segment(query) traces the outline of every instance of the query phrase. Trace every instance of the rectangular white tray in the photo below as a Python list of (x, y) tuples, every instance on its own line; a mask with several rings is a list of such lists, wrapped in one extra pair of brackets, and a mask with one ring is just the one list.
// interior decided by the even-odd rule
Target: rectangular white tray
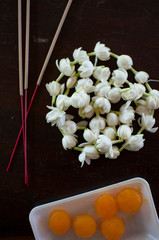
[(48, 222), (50, 213), (55, 209), (63, 209), (67, 211), (70, 215), (72, 219), (78, 215), (85, 214), (89, 214), (95, 218), (97, 222), (98, 229), (95, 235), (89, 239), (93, 240), (105, 240), (105, 238), (101, 235), (100, 228), (101, 219), (96, 215), (94, 208), (94, 201), (103, 193), (109, 193), (114, 195), (118, 193), (122, 188), (128, 187), (132, 187), (138, 189), (140, 188), (144, 199), (146, 200), (137, 214), (124, 214), (119, 211), (118, 216), (122, 217), (125, 221), (126, 230), (121, 240), (159, 240), (159, 222), (157, 214), (151, 192), (148, 182), (142, 178), (134, 178), (132, 179), (115, 184), (98, 189), (71, 197), (57, 201), (38, 206), (32, 209), (29, 216), (30, 223), (36, 240), (76, 240), (80, 239), (74, 233), (72, 228), (65, 234), (63, 236), (54, 234), (48, 227)]

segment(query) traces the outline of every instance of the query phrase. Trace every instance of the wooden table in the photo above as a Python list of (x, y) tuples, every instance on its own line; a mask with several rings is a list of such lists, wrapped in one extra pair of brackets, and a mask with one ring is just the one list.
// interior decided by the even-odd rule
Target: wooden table
[[(103, 157), (99, 160), (93, 161), (90, 166), (86, 165), (81, 169), (78, 159), (78, 152), (62, 150), (61, 141), (61, 133), (55, 128), (46, 123), (45, 116), (48, 110), (45, 106), (50, 105), (51, 99), (45, 87), (46, 83), (56, 79), (59, 73), (55, 65), (55, 60), (68, 57), (72, 60), (72, 53), (75, 48), (82, 47), (89, 52), (93, 51), (96, 42), (100, 41), (110, 47), (112, 51), (118, 54), (129, 54), (133, 59), (135, 69), (147, 71), (152, 79), (159, 79), (159, 2), (148, 0), (113, 0), (109, 1), (101, 0), (74, 0), (50, 61), (42, 82), (38, 91), (28, 119), (28, 154), (29, 188), (24, 183), (24, 163), (22, 139), (17, 149), (9, 172), (5, 171), (21, 124), (20, 101), (18, 86), (17, 23), (17, 0), (5, 0), (0, 2), (0, 239), (16, 239), (25, 237), (33, 239), (33, 235), (28, 219), (29, 213), (34, 206), (81, 193), (134, 177), (143, 177), (149, 182), (157, 209), (159, 214), (159, 176), (158, 172), (159, 164), (159, 131), (154, 134), (145, 131), (145, 147), (138, 152), (123, 151), (118, 159), (110, 160)], [(28, 99), (30, 100), (33, 90), (54, 34), (66, 5), (67, 1), (33, 0), (31, 4), (30, 55), (29, 78), (29, 94)], [(159, 111), (155, 111), (156, 125), (159, 125)], [(151, 83), (152, 88), (159, 89), (159, 83)], [(25, 1), (22, 7), (25, 14)], [(22, 25), (25, 29), (25, 16)]]

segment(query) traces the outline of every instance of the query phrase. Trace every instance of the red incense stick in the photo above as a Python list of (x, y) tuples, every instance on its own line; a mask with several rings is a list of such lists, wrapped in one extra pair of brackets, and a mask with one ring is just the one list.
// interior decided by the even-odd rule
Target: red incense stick
[[(23, 66), (22, 61), (23, 63), (22, 58), (22, 4), (21, 0), (18, 0), (18, 54), (19, 70), (19, 92), (21, 99), (21, 115), (22, 121), (23, 123), (24, 116), (23, 99)], [(25, 154), (25, 137), (24, 128), (23, 131), (23, 140), (24, 152), (24, 156)]]
[(31, 107), (36, 93), (39, 86), (41, 82), (47, 66), (49, 61), (54, 48), (59, 35), (64, 22), (68, 12), (73, 0), (69, 0), (67, 4), (62, 17), (59, 24), (53, 39), (47, 55), (45, 60), (41, 71), (39, 77), (37, 81), (36, 86), (31, 99), (27, 112), (25, 118), (22, 123), (22, 125), (17, 138), (14, 148), (12, 152), (8, 166), (6, 170), (8, 171), (10, 167), (14, 154), (20, 138), (20, 136), (24, 127), (24, 125), (26, 121), (27, 117)]
[(30, 22), (30, 0), (27, 0), (26, 3), (26, 27), (25, 50), (25, 69), (24, 80), (25, 98), (25, 130), (25, 139), (24, 143), (25, 147), (25, 156), (24, 154), (25, 160), (25, 184), (29, 185), (28, 178), (28, 174), (27, 157), (27, 116), (27, 101), (28, 85), (28, 81), (29, 63), (29, 40)]

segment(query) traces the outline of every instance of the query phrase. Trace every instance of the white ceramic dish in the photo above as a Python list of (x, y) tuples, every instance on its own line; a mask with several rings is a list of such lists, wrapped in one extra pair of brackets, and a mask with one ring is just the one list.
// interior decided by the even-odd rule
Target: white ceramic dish
[(118, 212), (118, 216), (122, 217), (125, 221), (126, 230), (121, 240), (159, 240), (159, 222), (154, 203), (149, 185), (145, 179), (141, 178), (135, 178), (115, 184), (82, 194), (61, 200), (42, 205), (34, 208), (32, 210), (30, 213), (29, 218), (34, 235), (36, 240), (75, 240), (79, 239), (74, 233), (72, 228), (65, 234), (63, 236), (54, 234), (48, 227), (48, 221), (50, 213), (55, 209), (63, 209), (67, 211), (70, 215), (72, 219), (78, 215), (85, 214), (89, 214), (95, 218), (97, 222), (98, 229), (95, 235), (89, 239), (93, 240), (105, 240), (100, 231), (100, 224), (101, 220), (96, 214), (94, 208), (94, 202), (97, 198), (97, 197), (103, 193), (109, 193), (114, 195), (118, 193), (121, 189), (127, 187), (140, 188), (144, 199), (146, 199), (138, 213), (134, 215), (126, 214)]

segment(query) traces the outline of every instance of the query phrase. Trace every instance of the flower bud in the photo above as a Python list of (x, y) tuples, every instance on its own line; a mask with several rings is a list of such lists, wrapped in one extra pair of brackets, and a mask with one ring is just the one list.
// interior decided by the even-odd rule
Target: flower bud
[(95, 94), (96, 96), (105, 97), (107, 96), (107, 93), (110, 89), (111, 88), (109, 84), (107, 83), (108, 84), (104, 83), (100, 83), (96, 85), (95, 88)]
[(91, 76), (93, 72), (94, 68), (93, 64), (91, 63), (93, 62), (86, 60), (88, 61), (84, 61), (82, 64), (78, 69), (78, 70), (80, 73), (80, 77), (85, 78), (87, 78)]
[(90, 93), (94, 91), (95, 87), (93, 85), (93, 81), (89, 78), (84, 78), (86, 79), (82, 79), (78, 80), (76, 87), (75, 86), (76, 91), (81, 90), (85, 90), (86, 93)]
[(93, 73), (93, 77), (98, 80), (99, 80), (103, 83), (107, 83), (108, 78), (109, 80), (110, 74), (110, 69), (108, 67), (104, 67), (104, 68), (100, 66), (98, 67), (96, 67)]
[(112, 142), (107, 136), (103, 135), (99, 135), (99, 136), (96, 142), (98, 150), (101, 152), (108, 152), (109, 150), (112, 146)]
[(111, 105), (108, 99), (107, 99), (103, 97), (93, 97), (92, 100), (95, 100), (94, 105), (95, 108), (98, 108), (99, 112), (102, 114), (110, 112), (111, 106)]
[(46, 84), (46, 88), (50, 95), (51, 96), (56, 96), (61, 93), (63, 93), (64, 88), (64, 84), (62, 85), (59, 83), (55, 81), (53, 81), (48, 84)]
[(147, 82), (149, 77), (149, 76), (146, 72), (142, 71), (140, 71), (136, 73), (135, 78), (135, 79), (137, 82), (142, 84)]
[(130, 151), (137, 151), (141, 149), (144, 145), (145, 138), (144, 140), (143, 138), (143, 134), (139, 134), (137, 135), (133, 135), (126, 141), (127, 145), (125, 148), (126, 149)]
[(120, 101), (121, 97), (120, 88), (116, 87), (114, 87), (108, 91), (106, 95), (107, 95), (107, 97), (111, 102), (112, 103), (116, 103)]
[(106, 122), (105, 118), (104, 118), (100, 116), (95, 116), (97, 117), (92, 118), (90, 122), (89, 121), (89, 125), (90, 129), (94, 132), (97, 132), (104, 129), (106, 124)]
[(108, 113), (106, 118), (107, 124), (108, 126), (113, 127), (118, 125), (119, 124), (119, 120), (117, 114), (110, 112), (112, 113)]
[(116, 132), (114, 128), (110, 127), (106, 127), (103, 132), (103, 134), (109, 138), (109, 139), (114, 140), (116, 139)]
[(67, 59), (61, 59), (59, 63), (59, 64), (58, 66), (58, 61), (56, 61), (56, 64), (58, 68), (61, 72), (62, 73), (67, 76), (71, 76), (73, 73), (75, 69), (75, 66), (71, 66), (69, 58), (65, 58)]
[(82, 108), (87, 105), (89, 104), (90, 100), (90, 96), (86, 94), (87, 93), (83, 90), (79, 92), (74, 92), (72, 96), (70, 98), (71, 105), (75, 108)]
[(84, 147), (82, 152), (79, 156), (79, 158), (78, 156), (80, 163), (81, 161), (81, 168), (83, 165), (85, 161), (89, 166), (91, 162), (91, 159), (97, 159), (99, 158), (99, 154), (95, 147), (91, 145), (88, 145)]
[(62, 128), (63, 131), (65, 135), (71, 135), (75, 133), (77, 129), (77, 126), (75, 122), (70, 120), (66, 120), (68, 121), (65, 121), (65, 123)]
[(126, 91), (121, 93), (121, 96), (123, 100), (127, 101), (131, 101), (135, 99), (136, 97), (136, 93), (135, 89), (131, 88), (130, 89)]
[(148, 115), (142, 114), (140, 126), (144, 129), (148, 131), (153, 133), (157, 131), (158, 127), (157, 128), (153, 128), (153, 127), (155, 123), (155, 117), (154, 119), (152, 115)]
[(76, 146), (77, 142), (77, 139), (72, 135), (65, 135), (62, 139), (62, 144), (64, 149), (67, 150), (67, 149), (71, 149)]
[(117, 87), (122, 87), (122, 85), (126, 82), (128, 75), (127, 71), (124, 69), (120, 68), (118, 69), (113, 71), (112, 75), (112, 79), (114, 82), (114, 86)]
[(60, 94), (60, 96), (59, 94), (56, 100), (56, 107), (58, 107), (60, 109), (65, 111), (69, 108), (70, 104), (70, 97), (69, 97), (65, 95)]
[(117, 64), (119, 68), (123, 68), (123, 69), (127, 70), (131, 68), (133, 64), (132, 58), (130, 56), (126, 55), (121, 55), (118, 57)]
[(117, 135), (118, 135), (120, 139), (127, 139), (131, 136), (132, 130), (129, 126), (125, 125), (121, 125), (118, 129), (117, 131)]
[(85, 61), (89, 60), (89, 56), (88, 56), (86, 51), (80, 49), (83, 49), (81, 47), (79, 48), (74, 50), (73, 55), (74, 60), (78, 62), (80, 65)]
[(69, 88), (73, 88), (75, 85), (77, 81), (77, 77), (75, 76), (71, 76), (73, 77), (68, 78), (66, 83), (66, 87)]
[(155, 96), (149, 96), (148, 98), (147, 96), (146, 103), (147, 107), (152, 110), (158, 109), (159, 107), (159, 98)]
[(107, 152), (105, 155), (106, 158), (112, 159), (116, 159), (120, 154), (119, 150), (117, 146), (113, 146), (111, 151)]
[(110, 49), (109, 48), (104, 45), (106, 44), (100, 44), (102, 43), (98, 42), (97, 43), (95, 46), (94, 51), (98, 59), (102, 60), (103, 61), (108, 60), (110, 57)]
[(79, 116), (81, 116), (83, 118), (91, 118), (94, 114), (94, 109), (92, 105), (90, 104), (87, 105), (87, 106), (81, 109), (80, 108), (78, 112)]
[(89, 129), (85, 129), (83, 135), (84, 139), (89, 143), (91, 144), (95, 142), (96, 138), (94, 133)]

